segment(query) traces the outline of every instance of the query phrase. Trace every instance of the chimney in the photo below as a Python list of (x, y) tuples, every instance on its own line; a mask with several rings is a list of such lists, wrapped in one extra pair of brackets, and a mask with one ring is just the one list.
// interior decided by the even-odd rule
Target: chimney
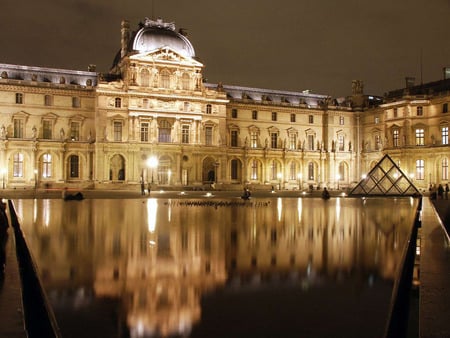
[(123, 58), (128, 52), (128, 45), (130, 38), (130, 26), (129, 21), (125, 20), (122, 20), (121, 25), (121, 58)]

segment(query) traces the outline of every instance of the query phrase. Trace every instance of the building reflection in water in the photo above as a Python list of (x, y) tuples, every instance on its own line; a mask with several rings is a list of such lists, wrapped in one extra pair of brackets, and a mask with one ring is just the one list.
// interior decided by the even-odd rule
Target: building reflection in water
[[(363, 276), (368, 288), (376, 278), (392, 281), (400, 262), (402, 250), (413, 222), (415, 204), (408, 199), (332, 199), (327, 201), (309, 198), (271, 199), (255, 200), (245, 206), (235, 200), (208, 200), (209, 205), (200, 200), (88, 200), (72, 202), (57, 200), (16, 200), (15, 205), (63, 334), (70, 331), (74, 335), (84, 326), (65, 324), (78, 317), (80, 312), (89, 312), (89, 327), (106, 325), (100, 329), (118, 337), (127, 330), (132, 337), (144, 337), (177, 335), (188, 336), (194, 327), (201, 324), (202, 313), (201, 300), (203, 296), (225, 289), (252, 288), (256, 290), (273, 281), (287, 281), (298, 284), (304, 292), (328, 280), (342, 281), (356, 272)], [(98, 319), (105, 310), (115, 314), (108, 323)], [(110, 300), (108, 310), (103, 300)]]

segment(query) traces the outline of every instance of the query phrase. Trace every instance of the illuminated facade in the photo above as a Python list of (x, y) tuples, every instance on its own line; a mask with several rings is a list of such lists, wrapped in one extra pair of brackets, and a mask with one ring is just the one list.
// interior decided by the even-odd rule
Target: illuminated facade
[[(409, 96), (407, 100), (391, 101), (377, 107), (377, 99), (363, 95), (362, 82), (354, 81), (352, 96), (342, 99), (306, 92), (293, 92), (204, 83), (203, 78), (203, 65), (196, 57), (194, 47), (182, 32), (176, 32), (173, 24), (146, 19), (134, 33), (127, 22), (121, 24), (121, 48), (109, 73), (97, 73), (93, 65), (88, 72), (0, 64), (0, 166), (4, 188), (37, 188), (49, 184), (55, 187), (134, 189), (143, 181), (165, 188), (179, 187), (229, 189), (241, 189), (244, 184), (256, 189), (268, 187), (291, 189), (325, 186), (336, 188), (352, 185), (386, 152), (403, 163), (402, 168), (416, 173), (415, 181), (419, 187), (426, 188), (425, 179), (434, 182), (446, 179), (447, 144), (444, 137), (446, 117), (436, 115), (437, 107), (445, 105), (447, 96), (432, 94), (420, 99)], [(432, 158), (428, 147), (436, 147), (440, 159)], [(409, 153), (416, 155), (419, 148), (425, 155), (413, 160)], [(422, 115), (412, 116), (411, 111), (419, 107)], [(402, 111), (395, 118), (393, 111)]]

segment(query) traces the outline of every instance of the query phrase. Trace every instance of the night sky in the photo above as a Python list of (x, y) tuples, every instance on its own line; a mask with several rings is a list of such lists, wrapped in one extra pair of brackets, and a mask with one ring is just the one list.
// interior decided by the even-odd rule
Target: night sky
[(201, 0), (17, 0), (1, 0), (0, 21), (0, 63), (6, 63), (80, 70), (87, 70), (88, 64), (96, 64), (99, 72), (108, 71), (120, 46), (120, 24), (122, 19), (129, 20), (133, 31), (145, 17), (154, 18), (160, 17), (167, 22), (174, 22), (178, 28), (186, 29), (197, 55), (206, 66), (204, 75), (209, 82), (273, 89), (299, 91), (309, 89), (314, 93), (325, 94), (337, 97), (351, 94), (351, 80), (363, 80), (365, 94), (383, 95), (385, 91), (405, 87), (405, 77), (415, 77), (418, 84), (442, 79), (442, 68), (450, 65), (450, 0), (270, 0), (231, 0), (223, 1)]

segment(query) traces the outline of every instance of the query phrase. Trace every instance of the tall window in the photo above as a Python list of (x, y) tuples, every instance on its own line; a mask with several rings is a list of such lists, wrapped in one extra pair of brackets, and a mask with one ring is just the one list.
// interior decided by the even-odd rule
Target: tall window
[(140, 125), (140, 138), (141, 142), (148, 142), (149, 140), (149, 122), (142, 122)]
[(213, 128), (211, 126), (207, 126), (205, 129), (205, 145), (212, 145), (213, 135)]
[(344, 116), (339, 116), (339, 125), (344, 125)]
[(276, 149), (277, 147), (278, 134), (276, 133), (271, 133), (271, 147), (272, 149)]
[(251, 164), (251, 179), (253, 180), (257, 180), (258, 178), (258, 162), (257, 160), (253, 160)]
[(344, 135), (338, 135), (338, 150), (340, 151), (344, 151)]
[(421, 106), (417, 106), (416, 108), (416, 112), (417, 116), (423, 116), (423, 107)]
[(250, 134), (250, 147), (253, 148), (257, 148), (258, 146), (258, 133), (256, 131), (252, 131)]
[(272, 112), (272, 121), (277, 121), (277, 112)]
[(161, 142), (166, 143), (170, 143), (171, 141), (171, 124), (166, 120), (161, 120), (159, 124), (159, 130), (158, 141)]
[(72, 97), (72, 107), (75, 108), (79, 108), (81, 106), (81, 102), (79, 97)]
[(231, 161), (231, 179), (236, 180), (238, 179), (238, 173), (239, 165), (239, 161), (235, 159), (234, 159), (232, 160)]
[(448, 158), (443, 158), (442, 161), (442, 180), (448, 180)]
[(278, 176), (278, 163), (276, 161), (272, 161), (271, 170), (271, 180), (276, 180)]
[(43, 120), (43, 139), (52, 139), (52, 121), (48, 120)]
[(292, 123), (296, 122), (296, 114), (292, 114), (294, 113), (290, 114), (290, 122)]
[(150, 83), (150, 79), (149, 72), (147, 69), (142, 69), (140, 73), (141, 81), (141, 86), (148, 87)]
[(24, 159), (24, 157), (22, 153), (15, 153), (13, 156), (13, 177), (23, 177)]
[(315, 175), (314, 170), (314, 164), (313, 162), (309, 162), (308, 165), (308, 180), (314, 180)]
[(47, 153), (43, 155), (42, 160), (42, 176), (45, 178), (52, 177), (52, 155)]
[(118, 142), (121, 141), (122, 141), (122, 122), (120, 121), (114, 121), (113, 125), (114, 135), (114, 141)]
[(23, 104), (23, 94), (21, 93), (16, 93), (15, 96), (15, 100), (16, 104)]
[(186, 144), (190, 144), (189, 143), (190, 125), (182, 125), (182, 143)]
[(22, 119), (14, 119), (14, 138), (23, 138), (24, 124), (24, 120)]
[(393, 111), (393, 117), (396, 118), (398, 117), (398, 108), (394, 108)]
[(115, 98), (115, 108), (121, 108), (121, 98)]
[(447, 113), (448, 111), (448, 103), (444, 103), (443, 106), (443, 113)]
[(415, 133), (416, 137), (416, 145), (419, 146), (423, 146), (424, 144), (424, 129), (416, 129)]
[(374, 117), (374, 122), (375, 124), (379, 124), (379, 117), (377, 116)]
[(289, 136), (289, 149), (294, 150), (296, 149), (297, 137), (298, 136), (294, 133), (290, 133)]
[(233, 147), (237, 147), (238, 145), (238, 131), (236, 130), (232, 130), (231, 133), (231, 146)]
[(448, 139), (448, 127), (446, 126), (441, 128), (442, 141), (442, 145), (447, 145), (449, 144)]
[(289, 169), (289, 180), (295, 180), (297, 177), (297, 169), (296, 162), (292, 161), (290, 164)]
[(160, 87), (163, 88), (169, 89), (170, 87), (170, 75), (168, 71), (166, 70), (164, 71), (162, 71), (160, 75)]
[(255, 109), (253, 112), (252, 110), (252, 118), (253, 120), (257, 120), (258, 118), (258, 113)]
[(314, 135), (307, 135), (308, 146), (308, 150), (313, 151), (314, 149)]
[(424, 160), (420, 159), (418, 160), (416, 160), (416, 173), (415, 178), (418, 180), (423, 180), (424, 178)]
[(182, 83), (182, 89), (185, 90), (189, 90), (190, 88), (190, 79), (189, 74), (185, 73), (183, 73), (181, 81)]
[(211, 104), (207, 104), (206, 107), (206, 114), (211, 114), (212, 112), (212, 108)]
[(73, 141), (78, 141), (80, 138), (80, 123), (78, 122), (71, 122), (70, 131), (70, 139)]
[(309, 123), (312, 124), (314, 123), (314, 116), (313, 115), (309, 115), (308, 118)]
[(380, 150), (381, 148), (381, 139), (380, 135), (376, 134), (378, 135), (375, 135), (375, 141), (374, 139), (375, 145), (375, 150)]
[(395, 147), (399, 147), (399, 131), (400, 130), (396, 129), (394, 130), (393, 131), (393, 146)]
[(75, 155), (71, 155), (69, 159), (70, 171), (70, 178), (78, 178), (79, 176), (79, 156)]
[(231, 117), (233, 118), (237, 118), (238, 116), (238, 110), (236, 109), (232, 109), (231, 112)]
[(188, 102), (184, 102), (183, 107), (184, 111), (186, 111), (186, 112), (190, 110), (190, 103)]
[(53, 103), (53, 97), (50, 95), (45, 95), (44, 98), (44, 105), (47, 106), (51, 106)]

